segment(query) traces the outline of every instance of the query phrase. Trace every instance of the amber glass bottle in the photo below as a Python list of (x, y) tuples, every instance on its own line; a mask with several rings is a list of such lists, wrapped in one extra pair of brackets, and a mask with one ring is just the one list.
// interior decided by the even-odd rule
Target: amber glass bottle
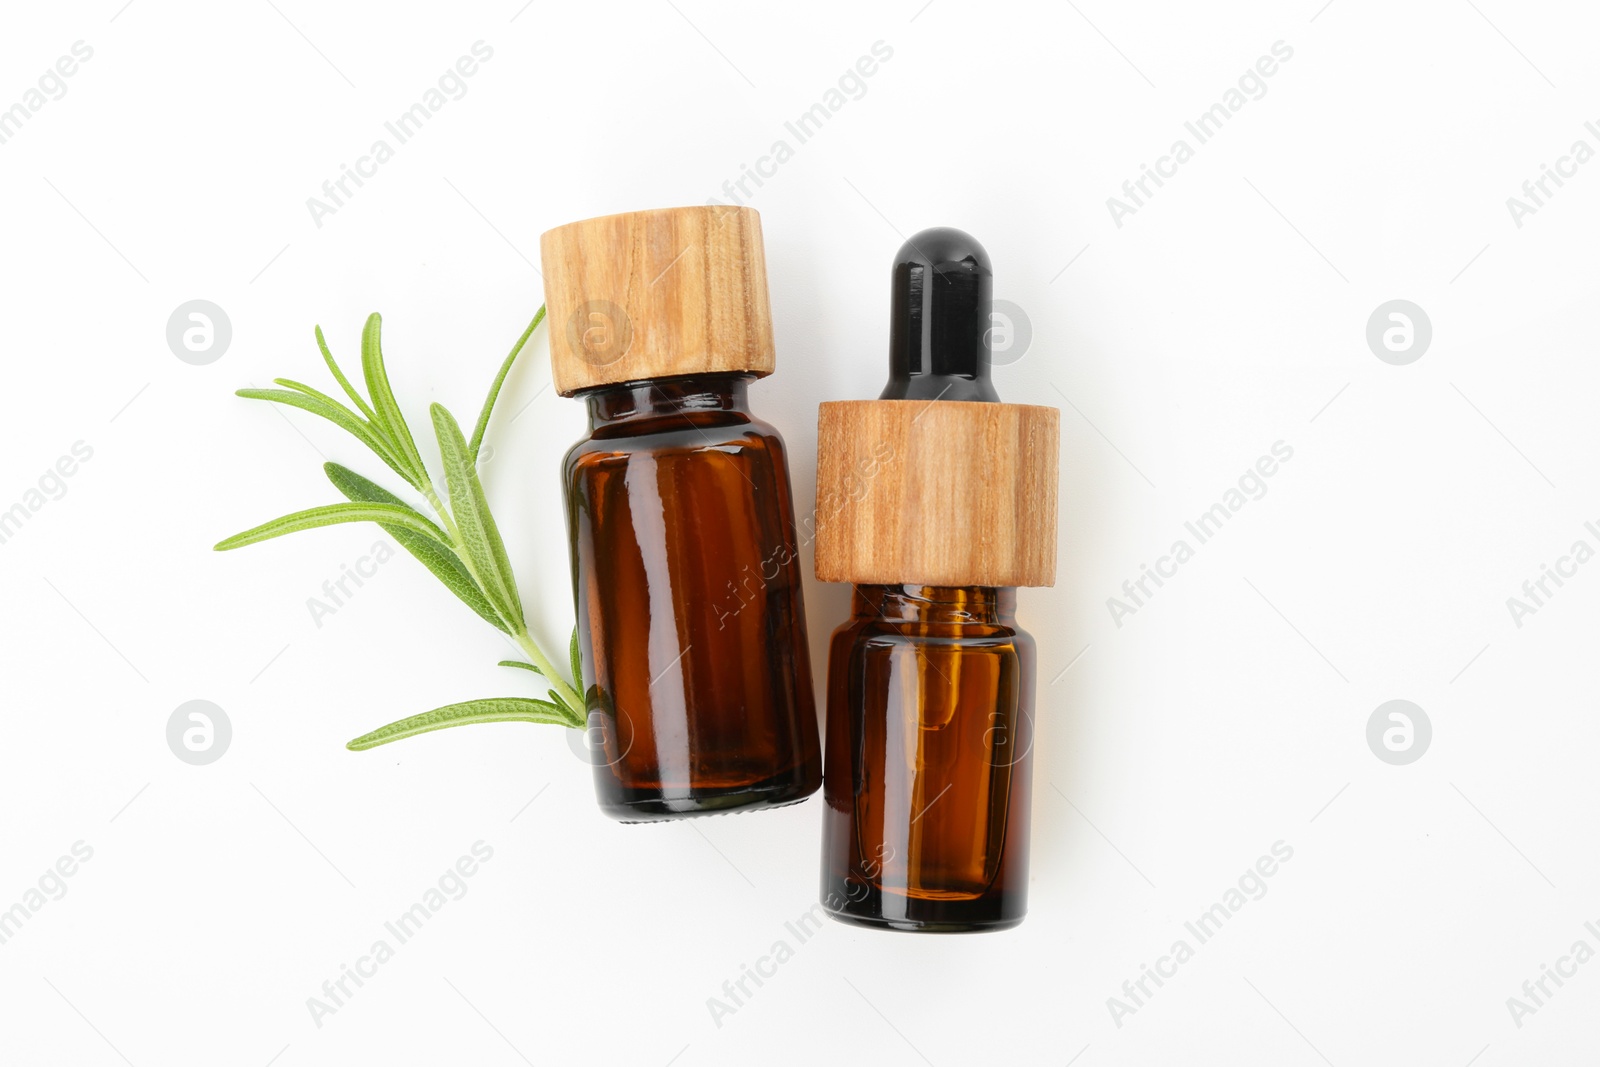
[(836, 901), (835, 914), (855, 921), (914, 930), (1001, 928), (1019, 923), (1025, 912), (1033, 729), (1033, 641), (1014, 621), (1014, 589), (860, 585), (854, 588), (852, 619), (833, 633), (828, 706), (853, 710), (830, 717), (826, 740), (829, 781), (823, 899)]
[(587, 392), (591, 433), (570, 451), (564, 464), (580, 631), (595, 690), (591, 734), (601, 806), (617, 818), (632, 820), (784, 803), (806, 797), (818, 787), (820, 764), (789, 480), (782, 442), (774, 429), (751, 416), (746, 405), (747, 378), (723, 374), (618, 386)]
[(779, 805), (802, 800), (820, 786), (821, 768), (789, 473), (778, 431), (754, 417), (746, 404), (749, 381), (773, 369), (758, 218), (748, 209), (729, 216), (708, 208), (635, 213), (573, 224), (545, 234), (543, 247), (556, 383), (561, 392), (587, 401), (590, 431), (568, 454), (563, 467), (579, 632), (589, 707), (589, 743), (600, 805), (613, 818), (633, 822)]
[(835, 919), (891, 929), (933, 932), (1003, 929), (1021, 922), (1026, 909), (1034, 720), (1034, 642), (1015, 622), (1016, 586), (1052, 584), (1054, 577), (1058, 413), (1050, 408), (999, 403), (988, 378), (989, 265), (981, 246), (957, 230), (928, 230), (904, 245), (896, 263), (890, 383), (881, 400), (824, 404), (819, 419), (817, 574), (822, 580), (854, 583), (852, 617), (831, 639), (828, 681), (822, 900)]

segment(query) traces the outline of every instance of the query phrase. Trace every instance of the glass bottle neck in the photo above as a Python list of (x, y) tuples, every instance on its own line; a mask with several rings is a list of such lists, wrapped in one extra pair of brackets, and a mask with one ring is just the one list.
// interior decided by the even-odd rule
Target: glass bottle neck
[(858, 585), (853, 586), (853, 612), (856, 617), (918, 623), (958, 624), (963, 623), (1008, 624), (1015, 621), (1016, 589), (1008, 587), (942, 587), (910, 584), (888, 585)]
[(594, 431), (662, 417), (726, 412), (749, 415), (747, 397), (750, 375), (725, 373), (674, 377), (624, 383), (594, 389), (581, 394), (587, 405), (590, 431)]

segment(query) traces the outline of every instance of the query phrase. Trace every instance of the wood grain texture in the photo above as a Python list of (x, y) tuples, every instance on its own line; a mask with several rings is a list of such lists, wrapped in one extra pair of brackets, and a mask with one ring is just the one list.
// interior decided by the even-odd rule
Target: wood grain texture
[(774, 350), (763, 246), (758, 212), (748, 208), (706, 206), (653, 210), (599, 217), (558, 227), (541, 235), (541, 246), (554, 385), (564, 397), (600, 385), (685, 374), (743, 371), (759, 376), (773, 372)]
[(996, 403), (902, 400), (828, 402), (820, 406), (815, 568), (818, 580), (874, 584), (917, 584), (947, 586), (1050, 586), (1055, 581), (1059, 434), (1059, 411), (1049, 407)]

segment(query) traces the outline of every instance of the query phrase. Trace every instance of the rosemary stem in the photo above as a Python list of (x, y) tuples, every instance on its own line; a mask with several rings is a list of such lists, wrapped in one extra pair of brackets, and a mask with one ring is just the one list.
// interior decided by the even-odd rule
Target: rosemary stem
[(517, 644), (550, 683), (565, 702), (581, 718), (584, 714), (584, 703), (574, 688), (565, 682), (562, 675), (553, 665), (525, 629), (519, 628), (512, 635)]
[[(574, 687), (581, 682), (575, 678), (570, 686), (528, 632), (521, 620), (506, 619), (497, 608), (496, 612), (507, 627), (514, 641), (572, 710), (581, 718), (584, 714), (584, 702)], [(429, 478), (424, 474), (424, 494), (430, 505), (439, 516), (456, 550), (458, 556), (480, 586), (486, 588), (482, 577), (476, 573), (458, 527), (439, 497)]]

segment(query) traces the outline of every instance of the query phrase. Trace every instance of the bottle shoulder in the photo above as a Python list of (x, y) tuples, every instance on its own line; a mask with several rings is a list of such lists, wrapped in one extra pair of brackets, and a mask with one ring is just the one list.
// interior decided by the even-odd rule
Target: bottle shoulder
[(983, 621), (926, 623), (882, 618), (867, 618), (858, 616), (847, 621), (835, 630), (834, 639), (859, 647), (928, 647), (990, 649), (1011, 646), (1031, 652), (1034, 646), (1033, 638), (1026, 630), (1012, 622)]
[(783, 456), (784, 446), (778, 430), (762, 420), (753, 417), (727, 418), (652, 420), (650, 424), (590, 432), (569, 447), (562, 465), (568, 473), (593, 464), (626, 461), (637, 455), (678, 455), (715, 450), (723, 453), (768, 452)]

